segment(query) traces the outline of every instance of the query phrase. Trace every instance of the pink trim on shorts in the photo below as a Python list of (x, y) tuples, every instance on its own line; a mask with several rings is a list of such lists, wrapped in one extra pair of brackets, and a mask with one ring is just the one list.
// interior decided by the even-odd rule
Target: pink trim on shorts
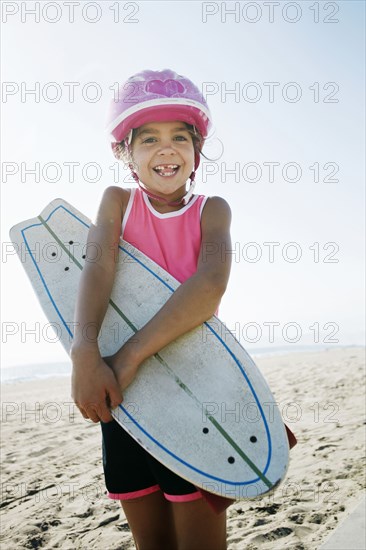
[(197, 500), (201, 498), (202, 498), (202, 494), (198, 491), (196, 491), (196, 492), (184, 495), (169, 495), (165, 493), (164, 494), (165, 498), (169, 501), (174, 502), (188, 502)]
[(161, 490), (159, 485), (156, 485), (151, 487), (144, 489), (132, 492), (124, 493), (112, 493), (108, 492), (107, 495), (109, 498), (119, 500), (127, 500), (139, 497), (145, 496), (154, 492)]

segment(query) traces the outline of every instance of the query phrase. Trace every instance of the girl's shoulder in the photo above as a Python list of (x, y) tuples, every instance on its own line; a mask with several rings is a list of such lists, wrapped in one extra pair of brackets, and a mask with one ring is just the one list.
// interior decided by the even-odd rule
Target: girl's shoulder
[(105, 189), (103, 194), (103, 198), (105, 197), (108, 199), (113, 199), (121, 201), (129, 200), (131, 189), (127, 188), (124, 188), (116, 186), (110, 186)]
[(99, 206), (97, 215), (97, 219), (100, 222), (107, 220), (114, 219), (122, 220), (131, 194), (131, 189), (125, 189), (112, 185), (104, 190)]
[(219, 216), (231, 216), (231, 210), (229, 205), (227, 201), (221, 197), (217, 196), (208, 196), (204, 206), (202, 215), (206, 217)]
[(114, 206), (114, 209), (118, 209), (123, 217), (126, 210), (129, 200), (131, 193), (131, 189), (127, 188), (123, 188), (116, 186), (110, 186), (105, 189), (102, 197), (101, 204), (105, 204), (109, 206)]
[(207, 197), (202, 213), (201, 225), (203, 233), (218, 232), (229, 232), (231, 221), (231, 210), (229, 205), (226, 200), (218, 196)]

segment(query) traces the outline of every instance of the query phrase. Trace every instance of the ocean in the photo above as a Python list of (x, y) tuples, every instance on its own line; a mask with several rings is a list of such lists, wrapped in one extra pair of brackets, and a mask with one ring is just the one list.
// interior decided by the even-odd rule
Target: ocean
[(0, 369), (1, 384), (35, 380), (47, 378), (70, 376), (71, 372), (71, 362), (60, 362), (58, 363), (30, 364), (5, 367)]

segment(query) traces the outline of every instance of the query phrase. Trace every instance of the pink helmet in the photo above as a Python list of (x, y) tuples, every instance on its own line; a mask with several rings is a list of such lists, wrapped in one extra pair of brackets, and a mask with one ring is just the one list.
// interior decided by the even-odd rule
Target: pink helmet
[[(120, 87), (117, 101), (112, 101), (108, 117), (107, 128), (113, 139), (112, 148), (114, 149), (115, 143), (126, 139), (131, 130), (150, 122), (159, 122), (179, 120), (195, 126), (200, 134), (205, 139), (211, 126), (211, 115), (207, 103), (199, 90), (189, 79), (170, 70), (166, 69), (162, 71), (145, 70), (132, 76)], [(197, 169), (200, 159), (197, 153), (195, 160), (195, 169)]]

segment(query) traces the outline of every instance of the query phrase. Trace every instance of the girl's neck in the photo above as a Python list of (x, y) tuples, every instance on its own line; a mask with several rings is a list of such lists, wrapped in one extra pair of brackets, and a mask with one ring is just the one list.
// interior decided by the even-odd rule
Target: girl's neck
[(176, 205), (171, 205), (165, 204), (159, 201), (148, 196), (147, 195), (147, 199), (150, 203), (153, 208), (158, 212), (162, 214), (177, 211), (181, 209), (186, 205), (182, 204)]
[(186, 190), (185, 185), (175, 191), (172, 195), (162, 196), (160, 201), (160, 194), (155, 191), (148, 188), (143, 185), (139, 182), (137, 182), (140, 189), (146, 196), (146, 198), (150, 203), (155, 210), (160, 213), (166, 213), (175, 211), (179, 210), (184, 207), (186, 203), (183, 200), (186, 195)]

